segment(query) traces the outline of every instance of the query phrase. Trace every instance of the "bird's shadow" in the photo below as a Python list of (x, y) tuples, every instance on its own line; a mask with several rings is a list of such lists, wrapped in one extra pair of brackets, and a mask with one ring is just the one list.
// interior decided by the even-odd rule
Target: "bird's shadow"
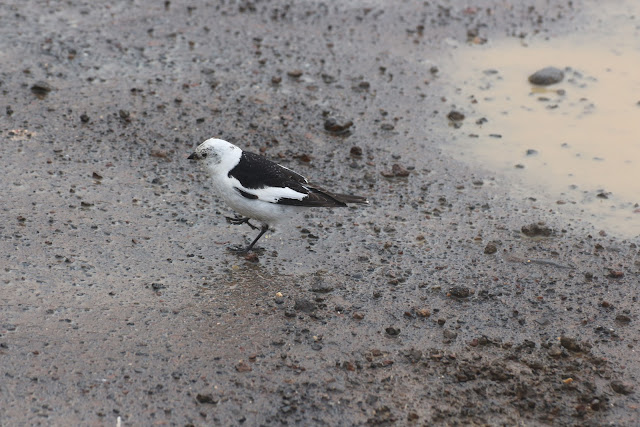
[(230, 246), (226, 248), (227, 252), (231, 253), (235, 255), (248, 261), (255, 262), (259, 262), (259, 256), (262, 256), (266, 251), (266, 249), (259, 247), (254, 247), (247, 251), (245, 246)]

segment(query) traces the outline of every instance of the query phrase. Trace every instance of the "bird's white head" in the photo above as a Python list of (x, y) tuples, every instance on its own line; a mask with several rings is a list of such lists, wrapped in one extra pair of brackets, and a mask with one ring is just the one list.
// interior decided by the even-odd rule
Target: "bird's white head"
[(214, 138), (210, 138), (199, 145), (195, 150), (188, 158), (191, 160), (197, 160), (203, 163), (212, 170), (216, 170), (219, 168), (230, 168), (237, 163), (243, 151), (238, 147), (224, 140)]

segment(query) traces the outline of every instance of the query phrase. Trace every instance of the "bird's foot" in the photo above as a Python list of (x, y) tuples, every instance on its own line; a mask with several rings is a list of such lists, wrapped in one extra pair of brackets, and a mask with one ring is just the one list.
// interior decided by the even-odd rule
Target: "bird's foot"
[[(257, 259), (256, 253), (259, 251), (264, 253), (264, 249), (254, 248), (255, 245), (262, 235), (269, 230), (269, 226), (267, 224), (263, 224), (260, 232), (256, 238), (245, 248), (231, 247), (227, 249), (240, 255), (245, 255), (245, 260), (251, 255), (247, 255), (251, 250), (253, 253), (253, 259)], [(235, 219), (227, 218), (229, 220), (235, 220), (240, 222), (238, 223), (247, 222), (248, 224), (248, 218), (241, 218), (236, 217)]]
[(265, 248), (255, 247), (245, 247), (235, 246), (231, 246), (226, 248), (227, 250), (228, 251), (240, 256), (246, 256), (252, 253), (259, 254), (261, 254), (265, 252)]
[(226, 247), (227, 251), (234, 253), (238, 255), (242, 255), (246, 254), (251, 250), (246, 247), (234, 246)]
[(249, 222), (250, 218), (248, 217), (244, 217), (237, 215), (234, 217), (225, 217), (228, 223), (235, 225), (241, 225), (245, 223), (251, 227), (253, 229), (257, 229), (260, 227), (255, 226)]

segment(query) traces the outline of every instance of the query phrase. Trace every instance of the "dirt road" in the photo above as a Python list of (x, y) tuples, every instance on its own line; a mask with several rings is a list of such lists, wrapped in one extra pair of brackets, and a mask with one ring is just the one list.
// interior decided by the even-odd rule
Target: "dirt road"
[[(449, 105), (439, 63), (452, 44), (502, 37), (570, 31), (581, 22), (580, 2), (540, 10), (538, 2), (481, 1), (472, 6), (459, 1), (351, 2), (157, 2), (147, 1), (82, 2), (10, 1), (0, 3), (0, 163), (2, 171), (0, 242), (2, 277), (0, 284), (0, 425), (170, 425), (622, 425), (633, 425), (638, 418), (637, 294), (639, 267), (637, 242), (608, 236), (578, 218), (569, 221), (535, 199), (513, 197), (508, 186), (489, 171), (472, 169), (440, 152), (447, 139)], [(372, 206), (333, 211), (317, 210), (259, 243), (265, 250), (248, 260), (225, 251), (225, 246), (249, 242), (254, 231), (225, 223), (226, 210), (209, 190), (205, 173), (186, 160), (195, 145), (214, 135), (266, 156), (336, 190), (369, 196)]]

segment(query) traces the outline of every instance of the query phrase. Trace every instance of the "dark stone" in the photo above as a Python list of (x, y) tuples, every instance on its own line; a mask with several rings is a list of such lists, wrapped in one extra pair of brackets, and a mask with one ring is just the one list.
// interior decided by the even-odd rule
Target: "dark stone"
[(465, 115), (464, 114), (454, 110), (452, 110), (447, 116), (448, 119), (455, 122), (461, 121), (465, 119)]
[(624, 271), (610, 270), (608, 276), (608, 277), (612, 278), (617, 279), (624, 277)]
[(627, 324), (631, 322), (631, 317), (625, 314), (620, 314), (616, 316), (615, 320), (620, 323)]
[(484, 253), (487, 254), (493, 254), (497, 252), (497, 246), (492, 242), (491, 242), (487, 244), (484, 250)]
[(235, 368), (237, 372), (243, 373), (252, 371), (252, 368), (246, 362), (242, 361), (240, 361), (240, 362), (236, 364)]
[(393, 164), (392, 166), (392, 170), (390, 171), (384, 171), (380, 173), (385, 177), (391, 178), (392, 177), (406, 177), (410, 174), (409, 170), (398, 164)]
[(352, 120), (342, 120), (331, 117), (325, 120), (324, 127), (325, 130), (331, 133), (338, 135), (347, 133), (353, 124)]
[(53, 90), (53, 87), (46, 82), (42, 81), (38, 81), (32, 85), (30, 89), (31, 89), (32, 93), (33, 93), (40, 98), (44, 97)]
[(130, 116), (130, 112), (127, 110), (120, 109), (118, 113), (120, 119), (124, 120), (124, 121), (128, 122), (131, 120)]
[(400, 329), (399, 328), (391, 327), (387, 327), (385, 330), (386, 333), (391, 336), (395, 336), (399, 335), (400, 331)]
[(558, 68), (552, 67), (547, 67), (537, 71), (528, 78), (529, 82), (536, 85), (545, 86), (551, 85), (559, 82), (563, 80), (564, 76), (564, 72)]
[(473, 292), (470, 288), (463, 286), (455, 286), (451, 288), (450, 287), (448, 294), (453, 297), (458, 298), (468, 298), (471, 294), (472, 296)]
[(214, 399), (212, 395), (210, 394), (197, 394), (196, 399), (199, 403), (204, 404), (217, 404), (219, 400)]
[(529, 225), (523, 226), (521, 229), (522, 233), (529, 237), (540, 237), (538, 236), (548, 237), (552, 235), (553, 231), (552, 229), (542, 223), (534, 223)]

